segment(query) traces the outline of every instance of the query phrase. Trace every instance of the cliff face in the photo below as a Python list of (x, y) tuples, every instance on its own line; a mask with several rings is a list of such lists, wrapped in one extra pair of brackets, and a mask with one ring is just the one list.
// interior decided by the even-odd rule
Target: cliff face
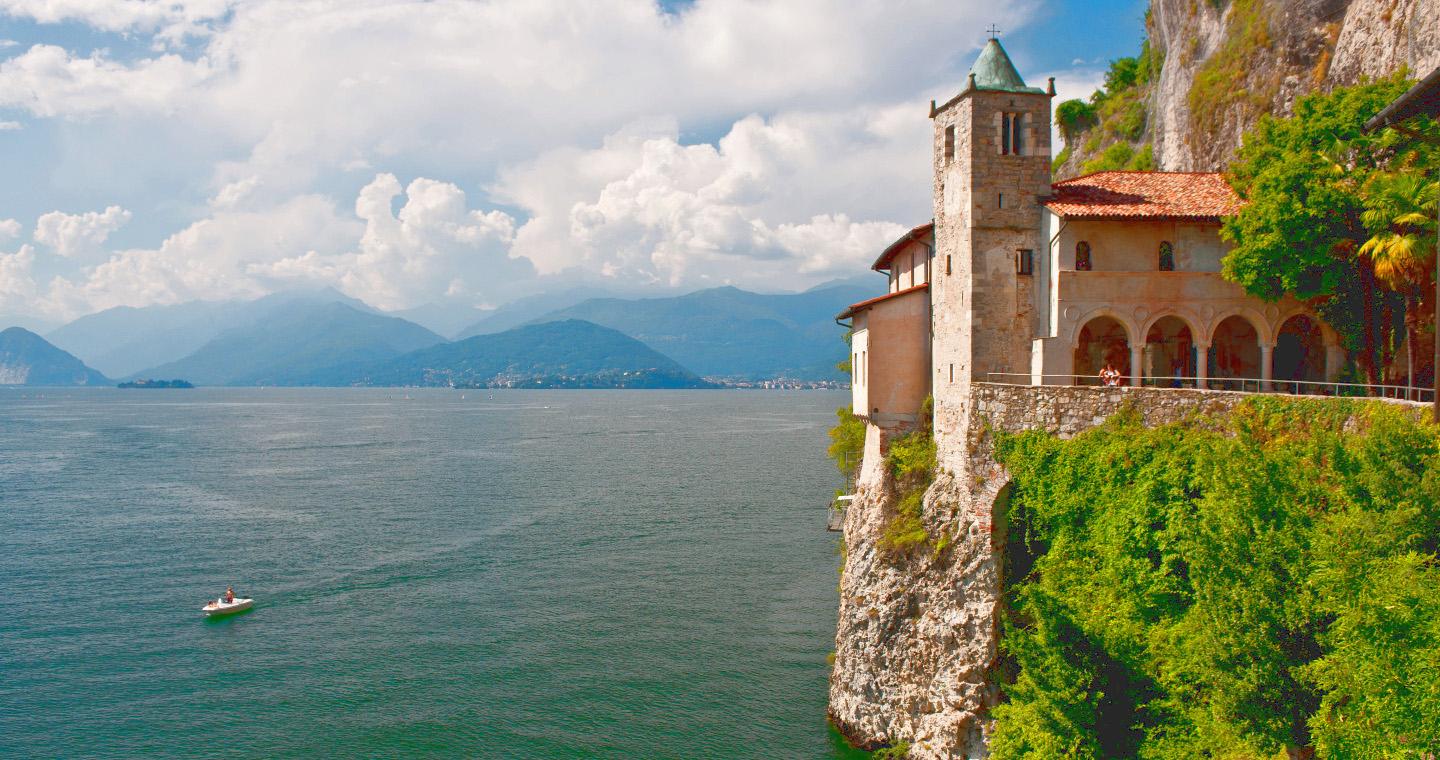
[(868, 426), (863, 469), (844, 524), (845, 560), (841, 579), (835, 662), (830, 681), (829, 717), (854, 745), (871, 749), (906, 741), (912, 758), (986, 758), (991, 712), (998, 698), (999, 636), (1007, 474), (994, 457), (993, 432), (1039, 428), (1066, 438), (1099, 424), (1128, 402), (1150, 426), (1176, 421), (1196, 412), (1224, 412), (1238, 402), (1239, 395), (1165, 389), (1130, 388), (1105, 390), (1065, 386), (1013, 386), (977, 384), (959, 408), (937, 408), (934, 424), (939, 445), (939, 475), (925, 495), (921, 518), (930, 541), (903, 554), (885, 548), (884, 536), (897, 511), (895, 484), (884, 463), (885, 433)]
[[(1144, 103), (1145, 127), (1138, 137), (1081, 132), (1067, 161), (1057, 167), (1057, 176), (1074, 176), (1096, 166), (1095, 159), (1118, 142), (1129, 142), (1138, 152), (1144, 145), (1152, 147), (1156, 169), (1176, 171), (1222, 171), (1240, 144), (1244, 133), (1264, 114), (1287, 115), (1300, 95), (1383, 76), (1407, 66), (1412, 76), (1422, 76), (1440, 65), (1440, 0), (1152, 0), (1146, 26), (1151, 46), (1160, 63), (1157, 75), (1128, 95)], [(1089, 97), (1078, 92), (1066, 97)]]

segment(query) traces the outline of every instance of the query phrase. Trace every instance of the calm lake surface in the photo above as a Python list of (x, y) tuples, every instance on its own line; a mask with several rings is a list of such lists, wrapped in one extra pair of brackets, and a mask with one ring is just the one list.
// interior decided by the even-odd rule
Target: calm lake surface
[[(849, 400), (844, 392), (598, 391), (4, 389), (0, 402), (0, 756), (444, 756), (526, 758), (852, 758), (825, 721), (826, 682), (836, 614), (837, 538), (824, 531), (824, 507), (838, 480), (823, 451), (834, 408)], [(198, 608), (228, 584), (258, 600), (254, 611), (221, 621), (204, 621)]]

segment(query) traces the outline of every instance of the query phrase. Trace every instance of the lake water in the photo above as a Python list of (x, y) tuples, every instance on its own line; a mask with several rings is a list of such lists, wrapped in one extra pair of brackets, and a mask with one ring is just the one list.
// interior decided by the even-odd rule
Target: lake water
[[(242, 389), (228, 390), (4, 389), (0, 399), (0, 756), (445, 756), (523, 758), (830, 758), (856, 756), (825, 723), (826, 683), (836, 612), (836, 536), (824, 532), (824, 507), (838, 480), (823, 451), (834, 408), (849, 400), (843, 392), (510, 391)], [(206, 622), (198, 608), (228, 584), (258, 600), (252, 613)]]

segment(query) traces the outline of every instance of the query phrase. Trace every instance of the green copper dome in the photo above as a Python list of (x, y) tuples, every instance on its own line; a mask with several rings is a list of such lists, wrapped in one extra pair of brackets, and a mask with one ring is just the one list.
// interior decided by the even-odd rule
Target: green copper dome
[(1026, 86), (1023, 80), (997, 39), (992, 38), (987, 43), (970, 71), (976, 89), (981, 90), (1044, 94), (1043, 90)]

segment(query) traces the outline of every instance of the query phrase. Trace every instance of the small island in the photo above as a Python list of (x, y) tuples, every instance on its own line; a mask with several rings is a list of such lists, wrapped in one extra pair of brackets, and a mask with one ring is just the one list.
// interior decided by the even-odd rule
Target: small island
[(182, 379), (161, 380), (151, 379), (138, 379), (119, 383), (117, 388), (128, 389), (140, 388), (151, 389), (181, 388), (183, 389), (194, 388), (194, 384)]

